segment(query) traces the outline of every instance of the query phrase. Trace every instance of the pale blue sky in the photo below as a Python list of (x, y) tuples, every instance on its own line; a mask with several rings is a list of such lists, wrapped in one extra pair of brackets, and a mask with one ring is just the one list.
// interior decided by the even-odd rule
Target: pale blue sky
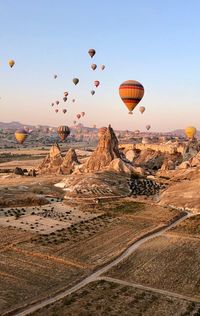
[[(131, 0), (122, 1), (114, 0), (79, 0), (73, 1), (65, 0), (0, 0), (0, 121), (20, 121), (25, 124), (49, 124), (55, 126), (59, 124), (71, 124), (76, 113), (85, 111), (86, 115), (82, 122), (86, 125), (90, 126), (94, 124), (101, 126), (111, 123), (114, 128), (144, 129), (145, 125), (150, 123), (155, 131), (183, 128), (187, 125), (194, 125), (200, 128), (200, 110), (199, 101), (200, 79), (200, 1), (196, 0), (187, 1), (183, 0), (145, 0), (141, 1)], [(138, 80), (145, 86), (145, 95), (140, 104), (146, 106), (146, 112), (141, 116), (137, 107), (132, 116), (129, 115), (118, 94), (118, 87), (121, 82), (129, 79)], [(67, 90), (70, 94), (69, 101), (61, 104), (60, 108), (67, 108), (68, 114), (55, 114), (50, 105), (53, 100), (62, 100), (62, 93)], [(106, 69), (102, 72), (98, 70), (94, 72), (89, 68), (92, 62), (106, 65)], [(102, 81), (94, 97), (89, 94), (93, 87), (93, 83), (95, 79)], [(9, 58), (16, 60), (16, 65), (12, 70), (6, 65)], [(91, 59), (87, 52), (89, 48), (95, 48), (97, 52), (95, 57)], [(79, 85), (75, 87), (71, 82), (73, 77), (77, 77), (81, 80)], [(70, 101), (73, 97), (77, 100), (75, 104)], [(54, 73), (58, 74), (58, 79), (53, 79)]]

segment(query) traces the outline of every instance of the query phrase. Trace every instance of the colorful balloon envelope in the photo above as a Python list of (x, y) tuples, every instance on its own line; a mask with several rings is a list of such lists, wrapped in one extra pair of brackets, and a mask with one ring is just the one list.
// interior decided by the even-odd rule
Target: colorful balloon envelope
[(93, 91), (92, 89), (91, 94), (94, 95), (95, 93), (94, 89)]
[(79, 79), (78, 78), (74, 78), (73, 81), (73, 82), (76, 86), (79, 82)]
[(97, 80), (95, 80), (94, 83), (95, 87), (98, 87), (100, 84), (101, 83)]
[(66, 109), (63, 109), (63, 110), (64, 115), (67, 111)]
[(88, 50), (88, 54), (89, 54), (92, 59), (93, 57), (96, 53), (95, 49), (92, 48)]
[(122, 83), (119, 88), (119, 94), (122, 100), (128, 109), (129, 110), (129, 114), (132, 114), (132, 112), (137, 105), (141, 100), (143, 98), (144, 92), (144, 88), (142, 84), (137, 81), (133, 80), (129, 80)]
[(64, 92), (64, 96), (67, 97), (68, 96), (68, 92), (66, 92), (68, 91)]
[(67, 101), (67, 97), (63, 97), (63, 101), (66, 102)]
[(146, 129), (149, 130), (150, 130), (151, 126), (150, 125), (146, 125)]
[(19, 144), (23, 144), (26, 139), (27, 138), (29, 133), (24, 129), (19, 129), (15, 131), (15, 137), (17, 141)]
[(8, 64), (11, 68), (15, 65), (15, 61), (14, 60), (10, 60), (9, 59)]
[(102, 134), (103, 136), (107, 130), (107, 127), (101, 127), (98, 131), (98, 138), (101, 138)]
[(142, 115), (145, 111), (145, 107), (144, 106), (140, 106), (139, 110)]
[(91, 66), (92, 70), (94, 70), (98, 67), (97, 66), (96, 64), (92, 64)]
[(55, 109), (55, 111), (57, 114), (59, 110), (57, 109)]
[(79, 119), (82, 117), (80, 116), (82, 115), (78, 114), (75, 116)]
[(191, 126), (190, 126), (186, 128), (185, 131), (186, 136), (190, 139), (193, 139), (195, 136), (197, 131), (195, 127)]
[(57, 128), (57, 132), (59, 136), (62, 141), (63, 143), (68, 136), (69, 136), (70, 132), (70, 130), (68, 126), (60, 126)]

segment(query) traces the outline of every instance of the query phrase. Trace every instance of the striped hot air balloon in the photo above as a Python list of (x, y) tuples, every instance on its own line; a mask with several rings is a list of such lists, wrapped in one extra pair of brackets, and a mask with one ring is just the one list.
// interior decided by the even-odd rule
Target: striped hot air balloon
[(132, 112), (137, 105), (141, 100), (143, 98), (144, 92), (144, 88), (142, 84), (137, 81), (133, 80), (129, 80), (122, 83), (119, 88), (119, 94), (122, 100), (128, 109), (129, 110), (129, 114), (132, 114)]
[(57, 128), (57, 132), (59, 136), (62, 141), (63, 143), (68, 136), (69, 136), (70, 132), (70, 130), (68, 126), (60, 126)]

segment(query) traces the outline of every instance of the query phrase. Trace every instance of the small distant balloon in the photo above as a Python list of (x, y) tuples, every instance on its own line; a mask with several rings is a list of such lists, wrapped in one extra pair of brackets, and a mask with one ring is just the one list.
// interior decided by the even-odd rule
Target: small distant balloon
[(73, 104), (75, 101), (75, 99), (72, 99)]
[(92, 89), (91, 94), (94, 95), (95, 93), (94, 89), (93, 91)]
[(150, 130), (151, 126), (150, 125), (146, 125), (146, 129), (149, 130)]
[(101, 65), (101, 70), (103, 71), (105, 69), (105, 65)]
[(74, 125), (76, 124), (76, 120), (73, 121)]
[(57, 106), (58, 104), (59, 106), (59, 101), (58, 100), (55, 102)]
[(98, 87), (100, 85), (100, 81), (96, 80), (94, 82), (95, 87)]
[(97, 66), (96, 64), (92, 64), (91, 66), (92, 70), (94, 70), (98, 67)]
[(64, 115), (67, 111), (66, 109), (63, 109), (63, 110)]
[(57, 132), (62, 141), (63, 143), (68, 136), (69, 136), (70, 132), (70, 130), (68, 126), (60, 126), (57, 128)]
[(81, 112), (81, 116), (84, 117), (85, 116), (85, 112)]
[(78, 114), (75, 116), (79, 119), (82, 117), (80, 116), (82, 115)]
[(65, 98), (66, 97), (68, 96), (68, 92), (66, 90), (64, 93)]
[(54, 76), (54, 79), (58, 78), (57, 77), (56, 73)]
[(190, 139), (193, 139), (195, 136), (197, 131), (195, 127), (191, 126), (190, 126), (186, 128), (185, 127), (185, 132), (186, 136)]
[(96, 53), (95, 49), (92, 48), (88, 50), (88, 54), (89, 54), (92, 59), (93, 57)]
[(19, 144), (23, 144), (26, 139), (28, 136), (28, 132), (24, 129), (19, 129), (15, 131), (15, 137), (16, 139)]
[(73, 81), (73, 82), (76, 86), (79, 82), (79, 79), (78, 78), (74, 78)]
[(67, 97), (63, 97), (63, 101), (66, 102), (67, 101)]
[(59, 110), (57, 109), (55, 109), (55, 111), (57, 114)]
[(139, 110), (142, 115), (145, 111), (145, 107), (144, 106), (140, 106)]
[(15, 61), (14, 60), (10, 60), (9, 59), (8, 64), (11, 68), (15, 65)]
[(52, 108), (54, 105), (54, 103), (51, 103)]

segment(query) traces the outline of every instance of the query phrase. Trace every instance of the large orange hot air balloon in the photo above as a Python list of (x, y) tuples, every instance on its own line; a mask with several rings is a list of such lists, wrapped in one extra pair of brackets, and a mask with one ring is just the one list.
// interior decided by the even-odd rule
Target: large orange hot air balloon
[(129, 115), (130, 113), (131, 115), (133, 110), (141, 100), (144, 94), (144, 88), (140, 82), (132, 80), (129, 80), (122, 83), (119, 88), (119, 93), (122, 100), (128, 109), (129, 111)]
[(17, 141), (19, 144), (23, 144), (26, 139), (28, 135), (28, 132), (24, 129), (19, 129), (15, 131), (15, 137)]
[(188, 127), (185, 129), (185, 133), (186, 135), (189, 139), (193, 139), (195, 137), (196, 133), (196, 128), (191, 126), (189, 127)]
[(69, 136), (70, 132), (70, 130), (68, 126), (60, 126), (57, 128), (57, 132), (62, 141), (63, 143), (68, 136)]

